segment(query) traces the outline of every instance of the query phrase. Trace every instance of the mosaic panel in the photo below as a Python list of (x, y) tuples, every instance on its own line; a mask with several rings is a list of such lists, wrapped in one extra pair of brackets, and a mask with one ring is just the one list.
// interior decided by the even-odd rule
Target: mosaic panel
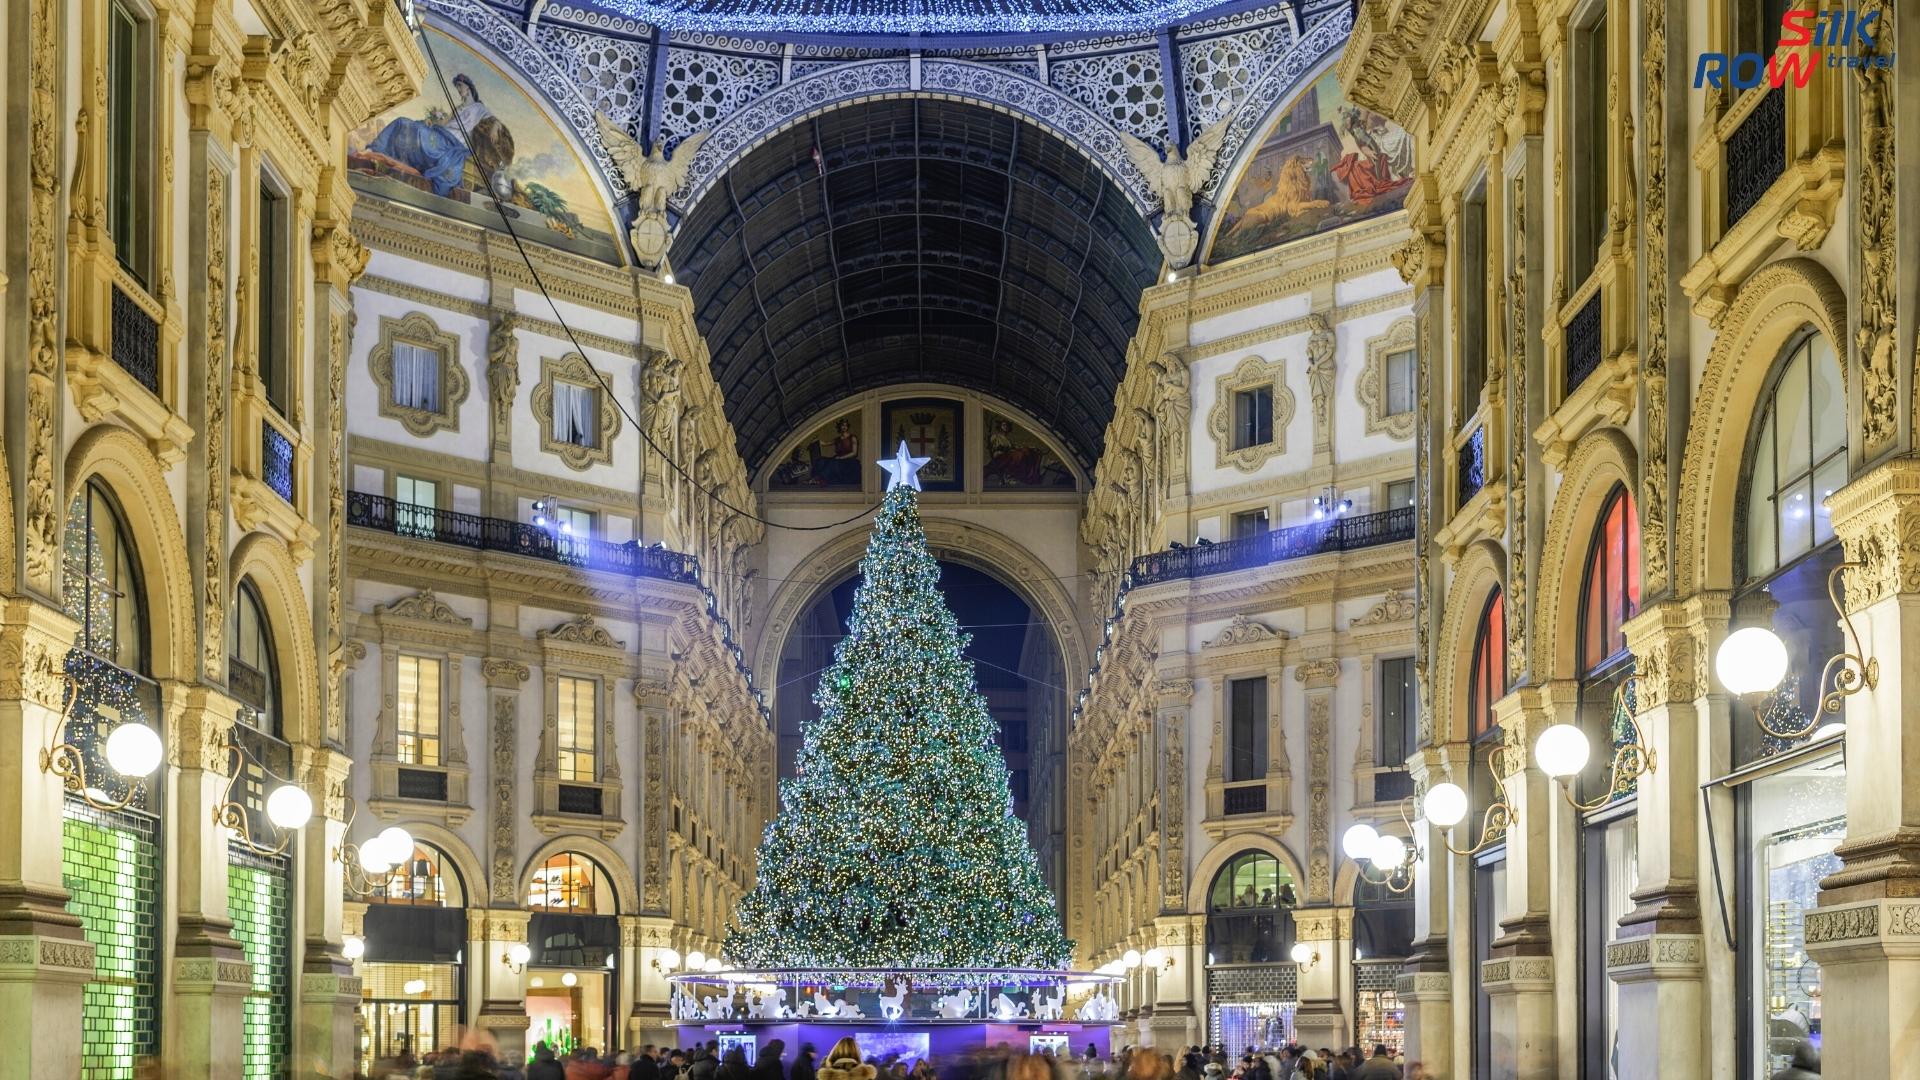
[(81, 1080), (110, 1080), (133, 1075), (138, 1061), (158, 1054), (160, 1029), (158, 1014), (158, 907), (159, 856), (155, 819), (135, 812), (101, 812), (76, 799), (68, 799), (62, 821), (62, 883), (70, 894), (66, 909), (80, 918), (85, 937), (95, 948), (95, 973), (83, 990), (81, 1032)]
[(284, 856), (262, 857), (245, 848), (231, 849), (228, 882), (229, 914), (233, 922), (233, 934), (253, 972), (251, 986), (242, 1006), (241, 1076), (248, 1078), (272, 1078), (287, 1075), (290, 1052), (291, 996), (291, 912), (290, 865)]

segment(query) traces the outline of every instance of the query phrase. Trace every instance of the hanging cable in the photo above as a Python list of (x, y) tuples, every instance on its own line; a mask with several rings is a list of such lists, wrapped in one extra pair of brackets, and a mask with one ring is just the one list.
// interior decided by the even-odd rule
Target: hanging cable
[[(827, 531), (840, 528), (869, 516), (879, 508), (877, 502), (846, 518), (817, 525), (797, 526), (778, 523), (729, 502), (715, 490), (704, 487), (650, 437), (646, 429), (629, 411), (606, 377), (589, 363), (588, 367), (610, 400), (634, 428), (644, 443), (695, 489), (721, 507), (771, 528), (797, 532)], [(576, 351), (584, 358), (586, 353), (554, 301), (522, 242), (497, 192), (492, 171), (481, 158), (475, 157), (465, 121), (456, 108), (451, 115), (468, 153), (468, 158), (480, 172), (507, 233), (555, 319)], [(418, 38), (444, 96), (450, 104), (456, 99), (439, 64), (423, 23), (417, 29)]]

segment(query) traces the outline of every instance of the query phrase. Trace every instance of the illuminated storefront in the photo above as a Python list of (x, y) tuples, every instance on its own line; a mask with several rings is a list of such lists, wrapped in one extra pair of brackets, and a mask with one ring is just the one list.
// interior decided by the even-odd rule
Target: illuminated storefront
[(618, 1032), (616, 991), (619, 942), (616, 897), (609, 876), (594, 860), (578, 852), (560, 852), (533, 871), (528, 894), (530, 959), (527, 969), (526, 1011), (529, 1019), (528, 1050), (543, 1041), (562, 1049), (580, 1046), (608, 1049)]
[(1298, 999), (1298, 966), (1288, 956), (1293, 940), (1292, 911), (1297, 902), (1296, 885), (1288, 868), (1270, 854), (1251, 850), (1231, 858), (1215, 877), (1208, 894), (1207, 938), (1208, 1040), (1236, 1055), (1251, 1046), (1275, 1046), (1292, 1039)]
[(367, 896), (363, 928), (361, 1060), (370, 1071), (374, 1062), (400, 1062), (455, 1043), (465, 1016), (466, 891), (458, 871), (438, 848), (417, 842), (413, 856)]

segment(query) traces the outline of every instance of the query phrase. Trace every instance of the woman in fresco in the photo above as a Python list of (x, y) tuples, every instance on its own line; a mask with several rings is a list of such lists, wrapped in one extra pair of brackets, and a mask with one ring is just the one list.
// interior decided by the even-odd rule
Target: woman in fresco
[(436, 106), (429, 109), (426, 120), (398, 117), (389, 122), (363, 153), (393, 171), (426, 179), (435, 195), (450, 196), (455, 190), (471, 187), (464, 174), (469, 160), (469, 141), (474, 164), (482, 175), (496, 174), (513, 160), (514, 152), (513, 136), (482, 101), (473, 80), (463, 72), (454, 76), (452, 83), (458, 102), (451, 117)]

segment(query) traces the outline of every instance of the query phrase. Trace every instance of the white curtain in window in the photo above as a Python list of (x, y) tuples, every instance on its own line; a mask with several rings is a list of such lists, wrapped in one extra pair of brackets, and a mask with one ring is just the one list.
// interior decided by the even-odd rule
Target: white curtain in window
[(591, 389), (565, 383), (555, 382), (553, 399), (553, 425), (556, 440), (592, 448), (597, 442), (596, 394)]
[(440, 355), (435, 351), (404, 343), (394, 345), (394, 395), (397, 406), (436, 412), (440, 409), (439, 395), (440, 385), (439, 369)]

